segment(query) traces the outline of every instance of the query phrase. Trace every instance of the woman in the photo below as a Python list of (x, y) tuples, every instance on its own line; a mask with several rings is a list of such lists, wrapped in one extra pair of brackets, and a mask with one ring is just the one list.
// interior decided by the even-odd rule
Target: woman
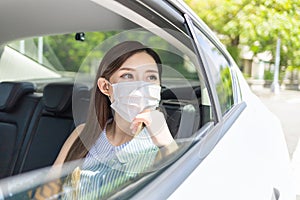
[(61, 165), (65, 162), (84, 158), (83, 164), (73, 172), (73, 174), (66, 180), (65, 188), (72, 188), (73, 191), (65, 195), (66, 198), (85, 198), (96, 199), (107, 196), (114, 190), (147, 169), (161, 154), (169, 154), (178, 148), (168, 128), (163, 114), (157, 109), (160, 99), (161, 65), (161, 61), (158, 55), (151, 49), (135, 41), (126, 41), (115, 46), (106, 53), (101, 62), (95, 80), (95, 86), (93, 90), (89, 110), (89, 115), (85, 124), (78, 126), (66, 141), (54, 165)]

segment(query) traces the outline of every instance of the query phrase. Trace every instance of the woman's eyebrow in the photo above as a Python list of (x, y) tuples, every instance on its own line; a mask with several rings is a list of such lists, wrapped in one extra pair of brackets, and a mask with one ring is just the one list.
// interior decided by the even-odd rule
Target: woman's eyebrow
[(120, 71), (122, 70), (133, 71), (137, 71), (133, 68), (125, 67), (123, 67), (119, 69)]
[(146, 72), (154, 73), (158, 73), (158, 70), (146, 70)]
[[(134, 68), (127, 67), (123, 67), (118, 70), (120, 71), (124, 70), (129, 71), (136, 71), (136, 69)], [(150, 70), (146, 70), (146, 72), (154, 73), (158, 73), (158, 70), (152, 69), (148, 69)]]

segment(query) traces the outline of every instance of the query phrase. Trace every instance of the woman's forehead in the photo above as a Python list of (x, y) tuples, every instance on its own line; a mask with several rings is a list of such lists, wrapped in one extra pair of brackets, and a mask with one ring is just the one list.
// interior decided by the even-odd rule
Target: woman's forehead
[(131, 56), (124, 62), (120, 68), (124, 67), (131, 68), (136, 68), (140, 66), (147, 66), (157, 68), (156, 63), (152, 56), (151, 56), (145, 52), (140, 52)]
[(158, 73), (158, 69), (156, 63), (153, 64), (134, 65), (122, 66), (121, 66), (118, 71), (147, 71), (154, 72)]

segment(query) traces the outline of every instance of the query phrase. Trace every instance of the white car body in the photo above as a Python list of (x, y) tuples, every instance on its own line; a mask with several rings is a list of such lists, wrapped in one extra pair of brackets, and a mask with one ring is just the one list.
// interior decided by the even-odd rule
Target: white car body
[[(196, 194), (193, 199), (243, 199), (247, 200), (255, 199), (259, 200), (275, 198), (274, 189), (276, 188), (280, 193), (280, 199), (295, 199), (295, 189), (292, 183), (292, 177), (289, 159), (284, 136), (279, 121), (261, 102), (257, 97), (252, 94), (246, 82), (243, 83), (243, 95), (244, 99), (248, 99), (247, 106), (235, 123), (207, 157), (170, 197), (170, 199), (182, 199), (196, 191), (201, 191)], [(260, 116), (253, 117), (256, 113), (260, 113), (261, 111), (265, 111)], [(260, 124), (260, 133), (256, 128), (256, 124)]]

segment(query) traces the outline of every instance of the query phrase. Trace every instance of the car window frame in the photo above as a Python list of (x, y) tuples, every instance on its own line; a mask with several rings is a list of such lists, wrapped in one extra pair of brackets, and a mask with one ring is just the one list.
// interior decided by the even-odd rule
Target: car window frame
[[(185, 14), (186, 20), (190, 31), (193, 38), (195, 48), (198, 52), (199, 56), (202, 61), (203, 67), (207, 76), (207, 81), (209, 82), (208, 87), (210, 89), (212, 96), (212, 103), (215, 107), (216, 114), (215, 118), (219, 121), (215, 125), (215, 129), (220, 131), (218, 134), (220, 138), (218, 139), (220, 140), (230, 128), (247, 106), (246, 102), (242, 100), (239, 82), (236, 76), (235, 71), (232, 67), (236, 65), (233, 60), (227, 51), (223, 49), (223, 46), (216, 37), (211, 37), (215, 34), (210, 30), (192, 15)], [(217, 92), (215, 87), (212, 87), (213, 83), (213, 79), (209, 67), (204, 58), (205, 57), (201, 51), (200, 45), (198, 40), (197, 40), (195, 28), (197, 28), (203, 33), (205, 37), (207, 37), (223, 55), (228, 62), (231, 76), (234, 103), (232, 107), (223, 115), (221, 111), (220, 103), (219, 102)]]
[[(210, 33), (206, 30), (202, 28), (200, 24), (189, 16), (187, 16), (187, 19), (191, 33), (193, 36), (195, 44), (196, 47), (200, 57), (204, 66), (203, 67), (206, 73), (207, 73), (207, 77), (208, 85), (212, 94), (212, 99), (216, 108), (215, 107), (216, 111), (217, 118), (219, 122), (222, 122), (226, 116), (227, 115), (233, 110), (235, 106), (239, 106), (241, 104), (245, 104), (241, 96), (241, 90), (234, 66), (236, 67), (236, 65), (231, 57), (225, 49), (224, 51), (224, 47), (221, 43), (220, 45), (217, 39), (210, 36), (215, 34), (211, 33)], [(231, 77), (233, 96), (234, 103), (232, 107), (228, 110), (226, 114), (223, 115), (221, 111), (220, 104), (218, 98), (217, 92), (215, 87), (211, 87), (213, 84), (213, 80), (210, 69), (206, 61), (205, 56), (201, 51), (200, 45), (197, 39), (195, 29), (198, 29), (220, 52), (229, 64), (229, 68)]]

